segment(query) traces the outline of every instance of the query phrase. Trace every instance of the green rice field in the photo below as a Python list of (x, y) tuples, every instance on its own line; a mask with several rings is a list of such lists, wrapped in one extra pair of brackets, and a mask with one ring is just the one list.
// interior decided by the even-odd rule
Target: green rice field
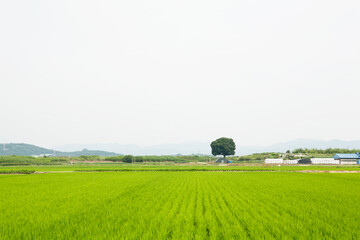
[(105, 164), (100, 162), (101, 163), (95, 163), (64, 165), (53, 165), (55, 166), (43, 165), (17, 166), (0, 166), (0, 171), (29, 170), (39, 172), (73, 171), (90, 171), (94, 170), (99, 171), (103, 170), (106, 171), (178, 171), (280, 171), (301, 171), (305, 170), (324, 171), (360, 171), (360, 165), (282, 165), (279, 169), (278, 165), (254, 164), (250, 164), (246, 165), (244, 164), (220, 166), (221, 165), (200, 165), (178, 164), (176, 165), (171, 163), (167, 164), (162, 163), (157, 165), (152, 163), (148, 165), (143, 163), (135, 164), (113, 163), (109, 163)]
[(150, 171), (146, 172), (66, 172), (20, 175), (0, 175), (0, 239), (360, 239), (360, 174), (346, 173), (257, 172), (251, 172)]

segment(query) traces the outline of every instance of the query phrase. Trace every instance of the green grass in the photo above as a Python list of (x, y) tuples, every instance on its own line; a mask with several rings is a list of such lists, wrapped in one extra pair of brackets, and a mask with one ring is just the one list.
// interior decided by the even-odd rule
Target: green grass
[(0, 197), (0, 239), (178, 239), (360, 239), (360, 215), (359, 211), (360, 193), (360, 174), (346, 174), (274, 172), (99, 172), (58, 173), (27, 175), (0, 175), (1, 192)]
[[(278, 171), (279, 169), (278, 165), (256, 164), (242, 164), (225, 166), (213, 165), (198, 165), (176, 164), (172, 163), (154, 164), (134, 163), (136, 164), (118, 163), (106, 163), (108, 164), (100, 163), (78, 163), (80, 164), (50, 166), (52, 165), (40, 165), (18, 166), (0, 166), (0, 170), (32, 170), (40, 172), (57, 171), (92, 171), (96, 170), (111, 171), (127, 171), (131, 170), (138, 171), (156, 171), (160, 170), (165, 171), (237, 171)], [(290, 171), (313, 170), (329, 171), (334, 170), (360, 171), (360, 165), (282, 165), (280, 168), (281, 171)]]
[(14, 169), (15, 170), (9, 169), (0, 169), (0, 174), (30, 174), (35, 173), (35, 170), (30, 170)]

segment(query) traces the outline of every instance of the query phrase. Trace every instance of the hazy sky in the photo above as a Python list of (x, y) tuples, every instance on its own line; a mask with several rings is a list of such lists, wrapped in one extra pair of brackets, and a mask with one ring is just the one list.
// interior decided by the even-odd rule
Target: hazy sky
[(253, 1), (229, 0), (205, 1), (156, 1), (90, 1), (64, 0), (60, 1), (13, 0), (0, 2), (0, 142), (23, 142), (46, 146), (54, 146), (69, 143), (112, 143), (147, 145), (191, 141), (210, 141), (223, 136), (232, 137), (237, 144), (248, 145), (257, 144), (264, 145), (299, 138), (334, 139), (351, 140), (360, 139), (359, 121), (360, 85), (360, 1)]

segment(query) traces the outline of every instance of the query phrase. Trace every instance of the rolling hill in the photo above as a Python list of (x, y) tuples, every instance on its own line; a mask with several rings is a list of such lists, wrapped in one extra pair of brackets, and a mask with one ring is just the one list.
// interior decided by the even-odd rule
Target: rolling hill
[(75, 157), (83, 155), (96, 155), (105, 157), (112, 156), (118, 156), (123, 155), (113, 152), (104, 151), (98, 150), (92, 150), (84, 149), (81, 151), (73, 151), (69, 152), (61, 151), (57, 151), (40, 147), (33, 145), (21, 143), (9, 143), (7, 144), (1, 143), (0, 147), (0, 156), (10, 155), (27, 156), (46, 154), (52, 154), (55, 156), (64, 156)]

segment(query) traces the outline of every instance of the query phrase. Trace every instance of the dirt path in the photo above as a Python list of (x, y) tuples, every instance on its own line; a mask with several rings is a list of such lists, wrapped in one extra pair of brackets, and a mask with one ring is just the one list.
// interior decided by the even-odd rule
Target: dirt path
[(74, 171), (46, 171), (42, 172), (36, 172), (33, 174), (37, 174), (52, 173), (67, 173), (76, 172)]

